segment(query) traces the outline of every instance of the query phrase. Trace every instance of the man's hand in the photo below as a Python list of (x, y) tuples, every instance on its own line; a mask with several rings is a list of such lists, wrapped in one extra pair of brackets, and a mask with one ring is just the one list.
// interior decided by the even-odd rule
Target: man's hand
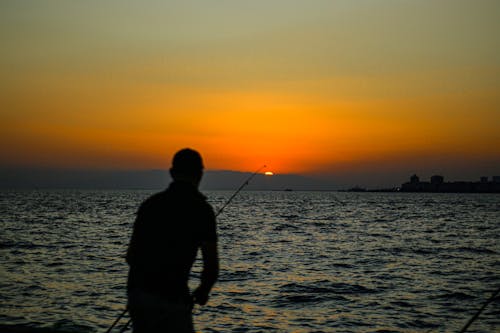
[(201, 274), (201, 283), (199, 287), (193, 292), (193, 302), (200, 305), (205, 305), (209, 298), (209, 294), (212, 287), (216, 281), (219, 273), (219, 268), (217, 248), (217, 244), (214, 240), (213, 242), (207, 242), (202, 244), (201, 247), (203, 263), (203, 270)]
[(195, 304), (204, 305), (208, 302), (209, 296), (209, 292), (204, 290), (200, 287), (198, 287), (193, 293), (193, 301)]

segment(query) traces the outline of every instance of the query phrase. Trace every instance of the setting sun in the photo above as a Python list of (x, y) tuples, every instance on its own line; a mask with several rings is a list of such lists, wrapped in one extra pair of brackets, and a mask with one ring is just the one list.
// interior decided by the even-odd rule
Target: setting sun
[(55, 3), (30, 0), (30, 5), (18, 5), (16, 1), (2, 2), (0, 13), (3, 37), (0, 63), (2, 73), (0, 81), (0, 142), (9, 143), (0, 145), (0, 169), (21, 169), (139, 171), (168, 169), (171, 156), (181, 148), (190, 147), (202, 153), (207, 171), (224, 170), (250, 173), (265, 161), (283, 176), (291, 174), (332, 180), (338, 183), (395, 186), (412, 173), (430, 175), (437, 172), (461, 179), (474, 179), (482, 175), (496, 175), (500, 161), (500, 147), (499, 49), (495, 31), (500, 30), (498, 2), (454, 1), (453, 12), (442, 2), (345, 1), (293, 2), (294, 6), (281, 6), (284, 0), (267, 3), (264, 17), (259, 2), (222, 2), (217, 5), (186, 5), (189, 1), (146, 1), (147, 5), (116, 6), (112, 2), (99, 8), (74, 2)]
[(264, 173), (266, 174), (264, 175), (268, 176), (272, 176), (275, 174), (272, 172), (268, 171)]

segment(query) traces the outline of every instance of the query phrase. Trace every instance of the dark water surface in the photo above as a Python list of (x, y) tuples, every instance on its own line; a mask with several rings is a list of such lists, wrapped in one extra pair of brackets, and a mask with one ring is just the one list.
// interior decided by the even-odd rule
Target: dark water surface
[[(500, 284), (500, 196), (483, 194), (340, 193), (333, 192), (242, 192), (218, 220), (222, 273), (208, 306), (194, 309), (198, 331), (209, 332), (457, 332)], [(124, 259), (136, 208), (152, 191), (88, 191), (55, 190), (51, 191), (0, 191), (0, 228), (0, 323), (69, 329), (76, 332), (104, 332), (124, 308), (127, 267)], [(500, 332), (500, 303), (497, 298), (471, 327), (470, 332)], [(214, 207), (220, 207), (232, 192), (206, 192)], [(198, 262), (193, 279), (200, 270)]]

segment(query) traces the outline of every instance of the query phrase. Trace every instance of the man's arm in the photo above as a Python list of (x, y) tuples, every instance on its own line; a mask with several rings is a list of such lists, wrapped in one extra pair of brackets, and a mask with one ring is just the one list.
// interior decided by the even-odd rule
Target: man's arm
[(139, 239), (138, 235), (141, 231), (141, 225), (143, 224), (141, 221), (143, 217), (142, 209), (142, 204), (138, 211), (136, 217), (133, 227), (132, 233), (129, 245), (127, 250), (126, 257), (126, 261), (129, 265), (136, 264), (138, 260), (137, 259), (137, 247), (138, 239)]
[(219, 266), (217, 246), (217, 241), (211, 241), (209, 242), (204, 242), (201, 246), (202, 255), (203, 263), (203, 270), (201, 276), (201, 282), (199, 287), (195, 290), (193, 294), (194, 302), (201, 305), (205, 305), (207, 302), (209, 297), (209, 293), (211, 289), (215, 283), (218, 277), (219, 271)]

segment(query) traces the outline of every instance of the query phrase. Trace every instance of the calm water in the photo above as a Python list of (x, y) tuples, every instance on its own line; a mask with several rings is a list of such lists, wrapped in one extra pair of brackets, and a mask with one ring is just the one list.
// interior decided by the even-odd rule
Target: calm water
[[(203, 332), (402, 332), (457, 331), (500, 284), (500, 195), (455, 194), (268, 192), (242, 192), (218, 220), (222, 271), (208, 307), (194, 309), (197, 329)], [(152, 191), (66, 191), (36, 191), (0, 192), (0, 255), (0, 322), (4, 324), (28, 324), (39, 327), (67, 328), (77, 332), (103, 332), (124, 308), (127, 266), (123, 259), (130, 236), (135, 210)], [(500, 303), (497, 298), (469, 330), (479, 332), (500, 332)], [(210, 202), (218, 208), (233, 193), (229, 192), (207, 192)]]

